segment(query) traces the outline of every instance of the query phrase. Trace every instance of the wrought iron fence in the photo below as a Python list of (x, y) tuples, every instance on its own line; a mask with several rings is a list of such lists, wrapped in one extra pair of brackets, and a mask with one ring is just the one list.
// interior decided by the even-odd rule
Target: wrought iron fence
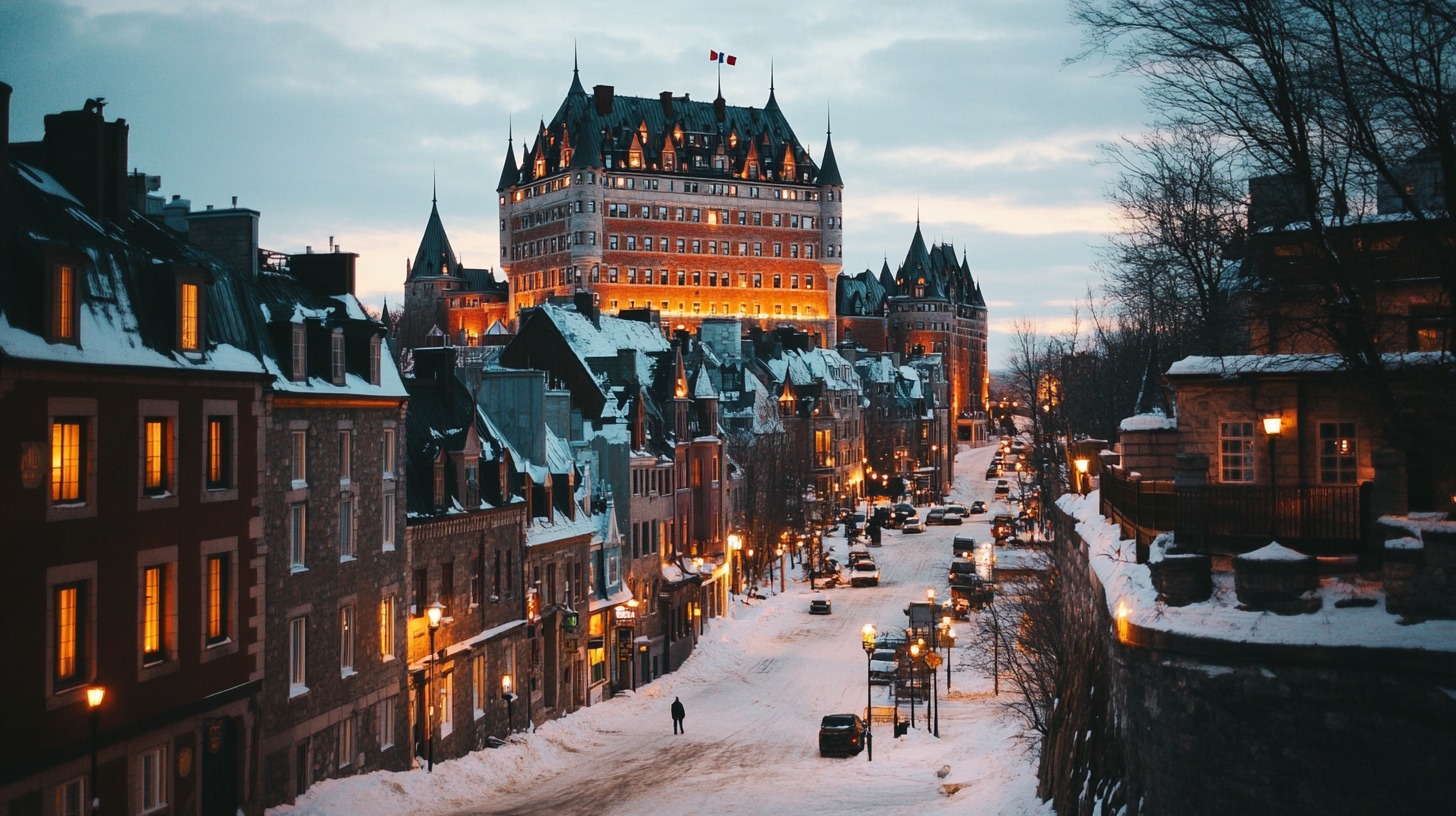
[(1359, 552), (1364, 538), (1369, 485), (1325, 486), (1213, 485), (1176, 487), (1172, 482), (1133, 480), (1109, 471), (1101, 479), (1103, 514), (1121, 525), (1125, 534), (1138, 541), (1140, 554), (1150, 540), (1160, 532), (1175, 531), (1180, 548), (1193, 551), (1227, 550), (1244, 551), (1275, 541), (1306, 553), (1320, 555)]

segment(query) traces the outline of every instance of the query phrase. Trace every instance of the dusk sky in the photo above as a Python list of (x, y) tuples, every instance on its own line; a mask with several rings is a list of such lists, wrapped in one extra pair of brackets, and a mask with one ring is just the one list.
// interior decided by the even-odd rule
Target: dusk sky
[(87, 97), (106, 97), (106, 116), (130, 123), (130, 165), (162, 179), (162, 195), (188, 198), (194, 207), (239, 205), (261, 211), (261, 245), (284, 253), (326, 249), (330, 235), (346, 251), (359, 253), (359, 295), (368, 305), (400, 304), (406, 263), (415, 255), (437, 184), (440, 213), (455, 248), (468, 267), (499, 267), (496, 186), (512, 128), (517, 152), (556, 110), (570, 85), (574, 50), (584, 86), (613, 85), (619, 95), (654, 97), (663, 90), (711, 101), (717, 91), (714, 49), (737, 56), (737, 65), (722, 68), (722, 93), (729, 105), (763, 106), (772, 77), (778, 103), (817, 162), (822, 156), (827, 116), (832, 118), (834, 147), (845, 185), (845, 272), (899, 265), (919, 217), (927, 241), (951, 243), (964, 254), (989, 303), (992, 368), (1004, 362), (1013, 320), (1032, 319), (1044, 333), (1064, 329), (1097, 276), (1094, 264), (1114, 221), (1102, 195), (1112, 172), (1098, 163), (1097, 145), (1140, 131), (1147, 118), (1131, 82), (1097, 61), (1065, 65), (1081, 41), (1062, 0), (986, 0), (895, 5), (878, 0), (786, 3), (751, 0), (710, 6), (648, 2), (448, 2), (444, 0), (250, 0), (10, 0), (0, 4), (0, 79), (13, 85), (10, 139), (40, 139), (44, 114), (80, 108)]

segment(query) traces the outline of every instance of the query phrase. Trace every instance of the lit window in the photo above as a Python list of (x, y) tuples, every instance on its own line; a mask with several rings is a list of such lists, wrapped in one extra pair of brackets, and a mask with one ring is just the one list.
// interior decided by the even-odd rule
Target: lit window
[(84, 647), (86, 632), (86, 605), (88, 601), (85, 583), (73, 583), (56, 587), (54, 591), (54, 629), (53, 633), (54, 681), (58, 689), (74, 685), (86, 679), (86, 651)]
[(340, 640), (339, 645), (341, 676), (348, 676), (354, 673), (354, 608), (351, 604), (340, 608), (339, 625)]
[(219, 490), (231, 488), (232, 482), (232, 418), (225, 416), (210, 416), (208, 420), (207, 457), (207, 468), (206, 487), (210, 490)]
[(223, 642), (229, 639), (229, 557), (226, 553), (208, 556), (205, 563), (206, 575), (206, 604), (205, 635), (208, 646)]
[(1357, 472), (1357, 446), (1355, 422), (1326, 422), (1319, 423), (1320, 469), (1320, 484), (1355, 484)]
[(338, 455), (340, 466), (340, 480), (342, 484), (347, 484), (350, 480), (351, 474), (352, 432), (347, 430), (339, 431)]
[(164, 570), (162, 566), (147, 567), (143, 572), (143, 629), (142, 638), (144, 663), (158, 662), (165, 659), (163, 640), (164, 612)]
[(76, 340), (76, 324), (78, 300), (76, 293), (76, 279), (74, 267), (67, 265), (57, 265), (52, 268), (51, 291), (50, 334), (52, 340), (69, 341)]
[(438, 697), (440, 708), (438, 713), (439, 721), (439, 733), (442, 738), (452, 733), (453, 729), (453, 697), (454, 673), (446, 671), (440, 676)]
[(382, 660), (387, 661), (394, 659), (395, 645), (395, 598), (391, 595), (387, 595), (381, 598), (379, 627), (380, 637), (380, 652)]
[(185, 351), (197, 351), (201, 345), (200, 312), (200, 287), (194, 283), (185, 283), (180, 286), (179, 344), (180, 348)]
[(53, 503), (72, 502), (81, 502), (85, 500), (81, 470), (85, 457), (85, 419), (77, 417), (57, 417), (52, 421), (51, 436), (51, 499)]
[(164, 495), (170, 488), (171, 437), (168, 419), (161, 417), (147, 417), (144, 421), (144, 433), (143, 494), (148, 495)]
[(477, 654), (472, 659), (472, 679), (473, 707), (475, 719), (481, 719), (484, 715), (492, 689), (487, 683), (485, 655)]

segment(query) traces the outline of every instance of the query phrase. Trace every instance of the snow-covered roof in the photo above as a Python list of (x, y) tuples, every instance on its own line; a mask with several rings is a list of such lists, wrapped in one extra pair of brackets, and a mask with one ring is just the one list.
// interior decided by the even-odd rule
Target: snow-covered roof
[(1119, 423), (1119, 432), (1140, 431), (1176, 430), (1178, 426), (1176, 418), (1168, 417), (1160, 410), (1156, 410), (1150, 413), (1139, 414), (1125, 418)]

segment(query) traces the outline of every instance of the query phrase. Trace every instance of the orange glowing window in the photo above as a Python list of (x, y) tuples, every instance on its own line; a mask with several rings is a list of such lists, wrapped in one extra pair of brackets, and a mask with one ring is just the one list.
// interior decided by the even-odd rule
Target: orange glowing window
[(181, 285), (180, 300), (180, 320), (179, 345), (185, 351), (197, 351), (200, 347), (200, 318), (199, 305), (200, 291), (197, 284), (185, 283)]
[(167, 424), (165, 419), (149, 417), (144, 422), (144, 468), (143, 491), (147, 494), (158, 494), (167, 490)]
[(69, 340), (75, 338), (75, 321), (74, 314), (76, 302), (74, 267), (62, 265), (54, 268), (52, 307), (52, 334), (55, 339)]
[(81, 501), (83, 497), (81, 487), (81, 472), (84, 438), (82, 420), (78, 418), (58, 418), (52, 423), (51, 444), (51, 499), (53, 503)]
[(78, 679), (80, 672), (80, 662), (78, 656), (78, 648), (80, 633), (80, 588), (77, 584), (57, 588), (55, 595), (55, 679), (60, 682)]
[(143, 578), (143, 631), (142, 635), (144, 660), (162, 659), (163, 568), (159, 566), (145, 568)]

